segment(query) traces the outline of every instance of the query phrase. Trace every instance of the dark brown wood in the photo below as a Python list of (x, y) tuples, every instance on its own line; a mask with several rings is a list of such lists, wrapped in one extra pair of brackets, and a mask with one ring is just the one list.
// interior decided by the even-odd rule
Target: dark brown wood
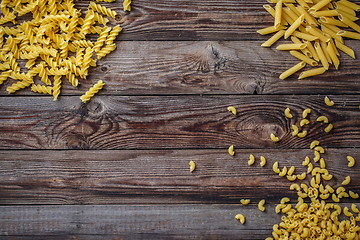
[[(280, 168), (296, 166), (295, 174), (300, 174), (308, 169), (301, 164), (306, 155), (313, 159), (313, 151), (309, 149), (300, 150), (250, 149), (236, 149), (236, 154), (233, 158), (224, 150), (140, 150), (110, 151), (0, 151), (0, 167), (1, 171), (0, 180), (0, 205), (29, 204), (185, 204), (196, 203), (201, 204), (217, 203), (238, 204), (240, 199), (249, 198), (255, 206), (259, 200), (264, 198), (268, 203), (278, 203), (282, 197), (287, 196), (297, 199), (296, 192), (289, 190), (291, 182), (273, 172), (272, 166), (275, 161), (279, 162)], [(350, 149), (326, 149), (326, 153), (321, 155), (326, 161), (327, 168), (334, 177), (331, 181), (327, 182), (334, 187), (338, 187), (347, 175), (351, 176), (351, 183), (345, 188), (360, 193), (359, 179), (360, 149)], [(346, 156), (353, 156), (357, 162), (353, 168), (348, 168)], [(249, 166), (247, 162), (251, 153), (256, 157), (255, 165)], [(192, 159), (196, 164), (196, 169), (192, 174), (189, 170), (189, 163)], [(260, 166), (260, 156), (264, 156), (268, 160), (264, 168)], [(294, 182), (309, 184), (310, 176), (306, 180)], [(313, 162), (315, 167), (319, 164)]]
[[(160, 94), (164, 95), (183, 94), (236, 94), (240, 93), (253, 94), (357, 94), (360, 90), (360, 60), (351, 58), (342, 53), (340, 70), (336, 71), (333, 67), (323, 75), (302, 80), (297, 80), (299, 73), (284, 81), (278, 78), (283, 71), (300, 62), (285, 51), (279, 51), (274, 48), (260, 48), (260, 42), (251, 41), (213, 42), (206, 41), (200, 42), (165, 42), (119, 41), (117, 45), (117, 50), (98, 62), (98, 67), (90, 69), (90, 74), (87, 80), (81, 80), (81, 87), (75, 88), (64, 78), (60, 100), (65, 95), (81, 95), (100, 79), (106, 83), (106, 90), (101, 91), (100, 95), (130, 95), (139, 94), (143, 95)], [(346, 41), (346, 43), (354, 49), (356, 53), (360, 55), (360, 41)], [(8, 80), (4, 85), (0, 86), (0, 95), (9, 96), (5, 88), (15, 82), (15, 80)], [(27, 95), (38, 96), (42, 94), (31, 92), (30, 88), (18, 91), (15, 95)], [(40, 79), (35, 80), (40, 84)], [(313, 68), (307, 67), (306, 70)]]
[[(327, 107), (324, 102), (324, 96), (286, 96), (174, 96), (130, 96), (126, 97), (104, 96), (97, 96), (88, 104), (83, 104), (78, 97), (68, 97), (57, 102), (53, 102), (51, 97), (0, 97), (0, 110), (1, 114), (0, 125), (0, 149), (172, 149), (195, 148), (226, 148), (230, 145), (234, 145), (238, 148), (308, 148), (310, 141), (319, 139), (326, 147), (358, 147), (360, 143), (360, 115), (359, 106), (360, 100), (359, 96), (330, 96), (337, 104), (333, 107)], [(310, 115), (311, 124), (305, 127), (308, 131), (308, 136), (304, 138), (294, 138), (291, 133), (291, 124), (299, 124), (302, 112), (306, 107), (314, 110)], [(321, 115), (327, 116), (335, 128), (329, 133), (325, 133), (324, 128), (328, 125), (316, 122), (316, 118)], [(285, 118), (284, 111), (285, 107), (290, 107), (294, 116), (291, 120)], [(239, 110), (236, 117), (226, 110), (231, 104)], [(282, 140), (275, 144), (269, 137), (272, 132)]]

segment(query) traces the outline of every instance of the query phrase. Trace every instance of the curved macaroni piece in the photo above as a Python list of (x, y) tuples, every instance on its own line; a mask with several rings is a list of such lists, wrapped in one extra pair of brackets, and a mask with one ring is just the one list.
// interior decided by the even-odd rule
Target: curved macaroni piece
[(297, 136), (298, 132), (299, 134), (299, 130), (298, 127), (295, 125), (293, 125), (291, 126), (293, 130), (292, 134), (293, 136)]
[(334, 192), (332, 195), (332, 200), (335, 202), (340, 202), (340, 200), (336, 195)]
[(250, 203), (250, 199), (241, 199), (240, 201), (242, 205), (248, 205)]
[(296, 175), (297, 179), (301, 180), (305, 179), (307, 175), (306, 174), (304, 171), (303, 173)]
[(232, 144), (228, 149), (228, 153), (232, 156), (234, 156), (235, 152), (234, 151), (234, 147)]
[(327, 106), (333, 106), (334, 105), (334, 101), (332, 101), (328, 98), (330, 97), (325, 96), (325, 97), (324, 101)]
[(324, 169), (326, 166), (324, 158), (321, 158), (320, 161), (320, 167)]
[(286, 207), (285, 206), (282, 210), (283, 213), (285, 213), (289, 212), (292, 208), (291, 204), (287, 204)]
[(261, 211), (265, 211), (265, 206), (264, 208), (265, 201), (263, 198), (258, 204), (258, 209)]
[(294, 183), (290, 185), (290, 190), (293, 190), (300, 191), (301, 189), (299, 185), (295, 183)]
[(293, 116), (290, 112), (290, 108), (286, 108), (284, 112), (285, 116), (288, 118), (293, 118)]
[(332, 179), (333, 175), (329, 174), (325, 175), (324, 173), (322, 176), (323, 179), (328, 181)]
[(329, 185), (326, 185), (325, 188), (326, 189), (331, 193), (334, 193), (334, 189)]
[(309, 114), (311, 113), (311, 109), (305, 109), (302, 114), (303, 118), (305, 119), (308, 115)]
[(349, 184), (351, 179), (350, 180), (350, 176), (348, 176), (345, 178), (346, 179), (342, 181), (342, 185), (348, 185)]
[(93, 96), (103, 88), (104, 84), (102, 81), (103, 80), (99, 80), (95, 85), (88, 90), (85, 94), (80, 97), (81, 100), (85, 103), (89, 101)]
[(237, 214), (235, 217), (235, 219), (239, 220), (241, 223), (242, 224), (246, 223), (245, 222), (245, 217), (241, 214)]
[(342, 193), (338, 194), (338, 196), (340, 199), (344, 197), (347, 198), (349, 197), (349, 194), (345, 192), (340, 192)]
[(291, 166), (288, 171), (287, 174), (289, 176), (291, 176), (295, 170), (295, 167), (293, 166)]
[(353, 205), (352, 203), (351, 208), (354, 213), (360, 213), (360, 212), (356, 205), (354, 203)]
[(318, 162), (320, 160), (321, 156), (319, 152), (318, 151), (314, 151), (314, 156), (315, 156), (313, 160), (316, 162)]
[(283, 197), (280, 201), (281, 204), (284, 204), (291, 201), (290, 200), (288, 197)]
[(266, 161), (265, 157), (261, 156), (260, 159), (260, 166), (263, 166), (261, 167), (265, 166), (266, 162)]
[(348, 167), (353, 167), (355, 164), (355, 159), (351, 156), (347, 156), (348, 163)]
[(300, 125), (301, 127), (310, 123), (311, 122), (307, 119), (303, 119), (300, 121)]
[(320, 153), (325, 153), (325, 151), (323, 147), (319, 146), (318, 146), (314, 148), (314, 150), (319, 152)]
[(323, 130), (328, 133), (329, 132), (333, 129), (333, 125), (331, 123)]
[(253, 165), (255, 161), (255, 156), (254, 158), (253, 154), (250, 154), (249, 158), (248, 165)]
[(302, 163), (303, 166), (307, 166), (310, 162), (310, 159), (307, 155)]
[(230, 106), (226, 108), (228, 109), (227, 110), (231, 112), (235, 115), (237, 114), (237, 111), (235, 107), (231, 106)]
[(349, 212), (349, 208), (348, 207), (344, 207), (343, 210), (344, 215), (348, 217), (354, 216), (353, 215), (353, 213)]
[(282, 209), (287, 205), (283, 204), (277, 204), (275, 208), (275, 212), (278, 213), (280, 213)]
[(279, 172), (280, 174), (280, 170), (278, 166), (278, 162), (277, 161), (273, 164), (272, 168), (274, 172), (278, 174)]
[(316, 179), (317, 178), (313, 177), (310, 182), (310, 185), (314, 188), (319, 188), (319, 184), (316, 183)]
[(328, 123), (328, 118), (325, 116), (319, 116), (316, 120), (316, 121), (321, 122)]
[(287, 167), (285, 166), (281, 171), (279, 174), (280, 177), (281, 175), (281, 177), (286, 175), (287, 171)]
[(195, 170), (196, 166), (194, 161), (190, 161), (189, 164), (190, 168), (190, 172), (193, 172)]
[(307, 173), (311, 173), (313, 169), (313, 165), (314, 164), (310, 163), (306, 166), (308, 166), (307, 171)]
[(316, 147), (316, 146), (320, 144), (319, 141), (315, 140), (316, 141), (312, 141), (310, 145), (310, 149), (312, 149)]
[(31, 88), (32, 91), (35, 92), (46, 94), (52, 95), (52, 93), (53, 87), (41, 85), (37, 85), (33, 84)]
[(338, 187), (336, 190), (336, 194), (340, 194), (341, 192), (345, 192), (345, 188), (343, 187)]
[(330, 195), (330, 193), (323, 193), (319, 195), (320, 198), (324, 200), (328, 199)]
[(292, 175), (290, 176), (288, 175), (286, 176), (289, 181), (294, 181), (298, 178), (297, 177), (296, 175)]
[(355, 199), (359, 198), (359, 194), (355, 193), (351, 191), (349, 191), (349, 196), (354, 199)]
[(303, 130), (302, 132), (297, 134), (298, 137), (303, 138), (307, 135), (307, 130)]
[(271, 133), (270, 137), (272, 141), (277, 142), (279, 141), (279, 138), (277, 137), (272, 133)]

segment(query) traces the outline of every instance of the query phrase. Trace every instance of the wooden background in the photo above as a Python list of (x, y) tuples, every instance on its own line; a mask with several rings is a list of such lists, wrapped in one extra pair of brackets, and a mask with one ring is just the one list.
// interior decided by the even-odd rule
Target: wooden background
[[(295, 166), (302, 172), (301, 162), (306, 155), (312, 154), (308, 147), (312, 140), (318, 139), (326, 149), (327, 168), (335, 176), (331, 183), (339, 187), (345, 174), (353, 178), (348, 189), (360, 193), (360, 110), (360, 62), (342, 54), (339, 72), (333, 69), (323, 75), (299, 81), (294, 76), (285, 81), (278, 79), (280, 73), (297, 62), (288, 53), (259, 47), (268, 38), (257, 34), (255, 30), (272, 25), (272, 19), (262, 7), (267, 2), (260, 0), (166, 0), (136, 0), (130, 13), (123, 13), (121, 1), (113, 3), (101, 3), (116, 10), (121, 16), (112, 25), (120, 23), (124, 29), (118, 38), (116, 51), (100, 61), (97, 67), (91, 70), (89, 79), (76, 88), (65, 82), (59, 101), (24, 90), (12, 95), (6, 93), (7, 84), (0, 87), (0, 239), (263, 239), (271, 235), (272, 225), (279, 222), (281, 216), (274, 213), (274, 206), (283, 196), (296, 197), (289, 189), (290, 182), (272, 173), (271, 166), (277, 160), (281, 166)], [(310, 135), (304, 139), (292, 138), (290, 127), (299, 118), (304, 108), (312, 108)], [(105, 89), (88, 104), (82, 104), (78, 97), (100, 78), (106, 83)], [(335, 127), (331, 134), (323, 133), (323, 126), (314, 120), (320, 115), (327, 115)], [(246, 164), (250, 153), (258, 158), (262, 155), (268, 159), (267, 167), (260, 167), (258, 161), (251, 167)], [(360, 41), (346, 40), (347, 44), (360, 56)], [(347, 168), (346, 155), (353, 155), (358, 161), (354, 168)], [(295, 116), (292, 120), (285, 119), (283, 113), (284, 107), (290, 107)], [(326, 94), (337, 103), (331, 109), (322, 100)], [(246, 216), (246, 224), (242, 225), (233, 218), (238, 212)], [(266, 199), (266, 212), (259, 212), (257, 202), (261, 199)], [(275, 145), (268, 137), (274, 131), (282, 140)], [(241, 198), (250, 198), (253, 203), (245, 207), (238, 204)], [(236, 117), (225, 109), (230, 105), (236, 106), (239, 113)], [(233, 158), (226, 152), (229, 145), (235, 145), (236, 154)], [(196, 170), (190, 174), (188, 162), (192, 160), (196, 162)], [(81, 0), (76, 6), (84, 10), (90, 2)]]

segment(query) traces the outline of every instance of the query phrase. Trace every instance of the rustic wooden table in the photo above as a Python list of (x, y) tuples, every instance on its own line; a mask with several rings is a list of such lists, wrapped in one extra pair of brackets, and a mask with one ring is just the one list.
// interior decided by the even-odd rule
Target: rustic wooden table
[[(263, 239), (271, 235), (272, 225), (279, 222), (281, 215), (274, 214), (274, 206), (284, 196), (297, 197), (295, 192), (289, 190), (289, 181), (274, 174), (271, 167), (274, 162), (302, 169), (301, 163), (305, 156), (312, 153), (308, 147), (312, 140), (319, 140), (326, 149), (327, 168), (334, 175), (333, 184), (339, 186), (343, 175), (350, 175), (352, 179), (348, 189), (360, 193), (360, 110), (360, 62), (342, 54), (340, 71), (332, 69), (323, 75), (299, 81), (294, 76), (285, 81), (278, 79), (280, 73), (297, 62), (286, 52), (279, 52), (274, 48), (264, 49), (259, 46), (268, 37), (257, 34), (255, 30), (272, 25), (272, 19), (263, 9), (264, 0), (224, 0), (220, 1), (202, 0), (135, 0), (131, 13), (122, 13), (121, 3), (104, 3), (123, 15), (120, 21), (111, 24), (120, 23), (125, 30), (118, 37), (117, 50), (100, 61), (97, 67), (91, 70), (89, 80), (81, 82), (80, 88), (74, 88), (65, 82), (59, 101), (53, 102), (52, 97), (33, 94), (28, 89), (9, 96), (6, 92), (6, 84), (0, 87), (0, 239)], [(284, 107), (291, 107), (296, 119), (306, 107), (313, 109), (314, 114), (310, 117), (313, 127), (306, 139), (292, 138), (290, 126), (295, 122), (283, 118)], [(106, 83), (104, 90), (89, 103), (84, 105), (78, 97), (100, 78)], [(314, 117), (320, 114), (329, 115), (335, 127), (331, 134), (326, 134)], [(257, 164), (251, 167), (246, 163), (250, 154), (266, 156), (268, 163), (264, 169)], [(358, 161), (354, 168), (347, 168), (346, 155), (353, 155)], [(346, 42), (360, 56), (360, 42), (348, 40)], [(322, 100), (328, 94), (337, 104), (331, 108), (327, 107)], [(241, 225), (234, 217), (238, 212), (246, 215), (246, 225)], [(266, 198), (266, 212), (257, 210), (257, 201)], [(252, 198), (252, 203), (245, 207), (238, 204), (241, 198)], [(231, 104), (238, 109), (238, 116), (231, 115), (226, 109)], [(282, 140), (275, 144), (268, 137), (274, 131)], [(229, 145), (235, 145), (236, 154), (233, 158), (226, 152)], [(188, 162), (192, 160), (196, 162), (196, 170), (190, 174)], [(90, 2), (81, 0), (76, 6), (84, 10)]]

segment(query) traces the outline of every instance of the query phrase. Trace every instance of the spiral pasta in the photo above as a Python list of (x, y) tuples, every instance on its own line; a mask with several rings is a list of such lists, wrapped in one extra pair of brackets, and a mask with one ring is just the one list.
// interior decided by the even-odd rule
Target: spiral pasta
[(102, 81), (103, 80), (99, 80), (95, 85), (88, 90), (85, 94), (80, 97), (81, 100), (85, 103), (90, 100), (93, 96), (103, 88), (104, 84)]
[(46, 94), (50, 94), (51, 96), (53, 88), (49, 86), (39, 85), (33, 84), (31, 88), (32, 91), (35, 92)]
[(97, 4), (94, 2), (90, 2), (90, 6), (93, 10), (105, 15), (109, 17), (115, 18), (115, 17), (117, 13), (114, 11), (99, 4)]

